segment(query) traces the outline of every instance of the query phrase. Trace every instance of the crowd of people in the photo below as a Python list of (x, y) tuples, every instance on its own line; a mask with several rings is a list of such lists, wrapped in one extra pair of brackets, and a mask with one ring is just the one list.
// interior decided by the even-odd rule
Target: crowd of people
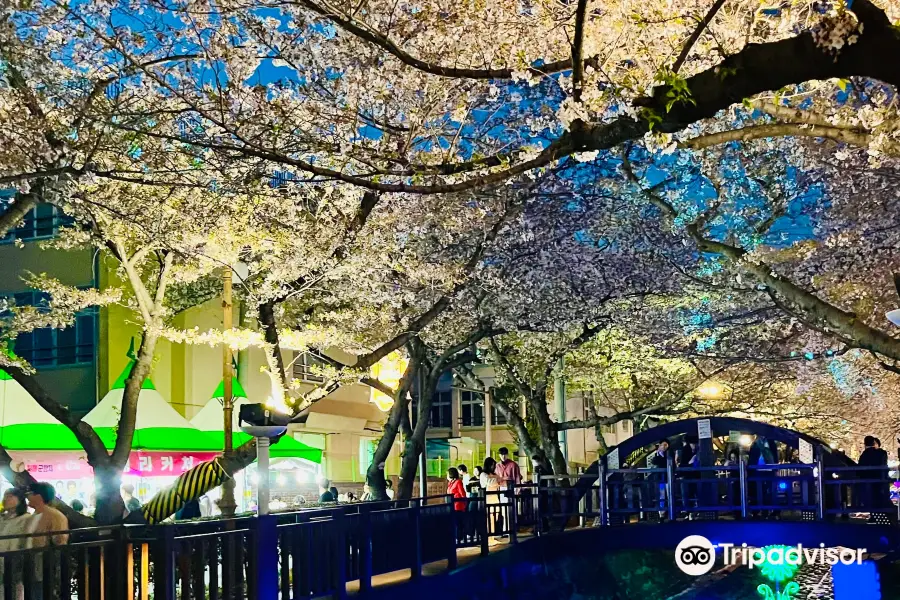
[[(672, 493), (676, 517), (693, 518), (699, 505), (711, 503), (697, 498), (701, 490), (718, 495), (720, 500), (733, 506), (740, 504), (738, 477), (733, 469), (714, 470), (709, 474), (718, 479), (698, 481), (702, 478), (697, 436), (686, 436), (676, 449), (668, 439), (660, 440), (648, 460), (648, 470), (639, 470), (637, 465), (625, 464), (610, 474), (608, 481), (613, 485), (612, 508), (625, 516), (626, 523), (634, 513), (642, 520), (664, 520), (668, 517), (667, 494)], [(790, 466), (798, 464), (797, 450), (786, 445), (780, 445), (762, 435), (757, 435), (746, 448), (734, 443), (727, 444), (711, 466), (735, 467), (742, 463), (753, 467), (748, 477), (747, 492), (751, 518), (777, 519), (781, 517), (777, 495), (791, 492), (791, 479), (786, 479), (777, 487), (777, 476), (789, 473), (800, 474)], [(886, 512), (891, 506), (888, 455), (877, 438), (867, 435), (864, 440), (865, 448), (858, 461), (859, 467), (870, 467), (868, 471), (855, 474), (855, 479), (877, 480), (855, 485), (849, 483), (840, 489), (840, 502), (867, 512), (871, 511), (870, 522), (875, 522), (875, 512)], [(666, 486), (670, 459), (675, 470), (675, 483), (670, 487)], [(827, 495), (826, 502), (834, 499)], [(729, 481), (720, 482), (723, 477)]]
[[(67, 545), (69, 524), (66, 516), (51, 505), (55, 497), (55, 489), (51, 484), (44, 482), (37, 482), (25, 489), (19, 488), (12, 488), (5, 491), (2, 498), (3, 509), (0, 515), (0, 552), (12, 552), (18, 550), (36, 549)], [(0, 559), (0, 581), (4, 581), (8, 570), (15, 600), (24, 599), (24, 577), (25, 559), (23, 555)], [(45, 572), (42, 562), (43, 556), (37, 552), (33, 557), (33, 577), (36, 582), (41, 582)], [(36, 585), (37, 599), (40, 600), (41, 585)], [(0, 589), (0, 599), (4, 592)]]

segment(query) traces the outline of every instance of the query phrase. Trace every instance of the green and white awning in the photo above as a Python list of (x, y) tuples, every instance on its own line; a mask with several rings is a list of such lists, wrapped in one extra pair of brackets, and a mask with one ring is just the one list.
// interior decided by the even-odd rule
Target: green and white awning
[(54, 450), (67, 451), (71, 450), (84, 451), (72, 432), (44, 410), (30, 394), (4, 370), (0, 369), (0, 445), (9, 451)]
[[(213, 437), (218, 441), (220, 450), (224, 445), (224, 381), (221, 381), (212, 397), (190, 421), (191, 425)], [(296, 440), (286, 434), (276, 443), (270, 447), (270, 456), (281, 458), (301, 458), (320, 465), (322, 457), (322, 450), (311, 447)], [(240, 432), (239, 423), (239, 412), (240, 406), (249, 402), (243, 389), (235, 377), (232, 384), (233, 396), (233, 442), (234, 448), (250, 440), (250, 436)]]
[[(222, 450), (217, 440), (194, 427), (169, 404), (155, 388), (149, 377), (144, 382), (139, 396), (134, 438), (132, 445), (132, 450), (187, 451), (213, 451)], [(95, 408), (86, 415), (83, 420), (94, 428), (107, 447), (111, 449), (115, 444), (126, 380), (135, 363), (132, 359), (114, 383), (112, 388)]]

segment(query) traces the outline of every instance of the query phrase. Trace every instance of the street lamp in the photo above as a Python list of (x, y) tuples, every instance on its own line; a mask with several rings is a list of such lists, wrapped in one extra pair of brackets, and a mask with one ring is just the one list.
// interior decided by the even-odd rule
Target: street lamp
[(263, 516), (269, 514), (270, 487), (269, 476), (270, 438), (282, 435), (286, 432), (290, 418), (271, 410), (264, 405), (259, 403), (242, 405), (239, 414), (239, 420), (243, 432), (256, 438), (257, 446), (257, 458), (258, 490), (257, 494), (258, 506), (258, 515)]
[[(232, 350), (226, 339), (223, 343), (222, 365), (223, 372), (224, 457), (230, 457), (233, 451), (233, 384)], [(241, 284), (248, 274), (248, 267), (244, 264), (239, 262), (232, 266), (228, 265), (224, 266), (222, 274), (223, 290), (223, 333), (230, 331), (233, 327), (233, 315), (232, 288), (234, 283)], [(234, 491), (235, 483), (233, 478), (227, 478), (222, 485), (222, 496), (219, 503), (219, 507), (223, 515), (227, 517), (234, 516), (236, 509), (236, 504)]]

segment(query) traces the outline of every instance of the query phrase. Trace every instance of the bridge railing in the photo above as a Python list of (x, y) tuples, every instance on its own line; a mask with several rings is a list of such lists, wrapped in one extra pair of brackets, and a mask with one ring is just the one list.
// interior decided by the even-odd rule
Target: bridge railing
[(739, 465), (676, 469), (670, 464), (667, 468), (601, 470), (600, 477), (585, 491), (576, 477), (552, 478), (461, 500), (445, 495), (413, 500), (347, 504), (265, 516), (159, 525), (100, 528), (72, 532), (67, 545), (2, 552), (2, 598), (47, 599), (204, 600), (275, 597), (285, 600), (326, 596), (343, 597), (349, 581), (358, 580), (361, 591), (370, 588), (375, 575), (405, 569), (418, 578), (425, 563), (442, 560), (455, 567), (457, 549), (471, 547), (486, 553), (494, 540), (516, 543), (526, 534), (542, 535), (568, 527), (591, 524), (624, 526), (635, 517), (653, 520), (685, 516), (708, 519), (752, 517), (766, 514), (782, 518), (825, 519), (862, 512), (888, 515), (897, 510), (888, 501), (884, 467), (822, 468), (818, 465)]
[(822, 480), (824, 500), (823, 511), (825, 515), (833, 515), (848, 516), (852, 514), (863, 513), (888, 515), (892, 517), (897, 515), (897, 507), (893, 505), (890, 499), (890, 487), (892, 480), (888, 478), (888, 471), (885, 467), (875, 466), (856, 466), (852, 467), (824, 467)]

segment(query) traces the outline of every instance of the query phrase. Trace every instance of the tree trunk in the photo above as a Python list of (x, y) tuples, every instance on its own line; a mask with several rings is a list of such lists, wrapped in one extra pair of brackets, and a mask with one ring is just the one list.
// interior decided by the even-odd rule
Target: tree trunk
[[(568, 475), (568, 466), (564, 455), (559, 445), (558, 432), (548, 412), (545, 389), (547, 388), (542, 386), (530, 400), (530, 404), (534, 410), (541, 437), (541, 446), (550, 463), (553, 475)], [(561, 485), (565, 485), (566, 480), (560, 480)]]
[(102, 467), (94, 466), (94, 474), (96, 501), (96, 507), (94, 518), (99, 525), (107, 525), (121, 522), (124, 518), (125, 506), (120, 492), (122, 468), (114, 467), (111, 460), (107, 465)]
[[(111, 468), (118, 468), (120, 474), (127, 464), (132, 447), (136, 423), (137, 410), (138, 402), (142, 387), (151, 370), (158, 335), (145, 328), (143, 338), (134, 364), (125, 382), (115, 445), (111, 458)], [(98, 471), (95, 465), (95, 473)], [(98, 504), (100, 497), (98, 493)]]
[(388, 418), (384, 425), (382, 435), (374, 453), (372, 462), (367, 470), (366, 481), (375, 500), (387, 500), (384, 468), (406, 412), (409, 405), (408, 393), (421, 362), (423, 350), (420, 343), (414, 337), (408, 345), (410, 356), (409, 363), (396, 392), (393, 405), (389, 413)]
[[(442, 372), (439, 366), (435, 366), (428, 375), (424, 386), (419, 391), (416, 424), (412, 431), (412, 435), (407, 438), (405, 445), (401, 468), (400, 480), (397, 493), (398, 498), (405, 499), (411, 498), (417, 471), (420, 465), (420, 457), (426, 448), (425, 439), (428, 429), (429, 415), (438, 381)], [(427, 496), (427, 489), (419, 491), (421, 497)]]

